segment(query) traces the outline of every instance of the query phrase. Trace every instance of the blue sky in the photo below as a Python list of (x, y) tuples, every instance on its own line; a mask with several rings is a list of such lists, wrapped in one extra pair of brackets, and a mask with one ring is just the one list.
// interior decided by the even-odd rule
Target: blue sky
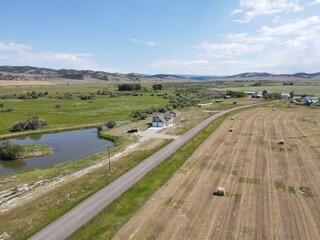
[(57, 0), (53, 1), (37, 0), (7, 0), (1, 2), (0, 29), (0, 65), (29, 65), (42, 67), (102, 70), (116, 72), (203, 74), (224, 75), (250, 71), (259, 71), (276, 73), (311, 72), (320, 71), (320, 0), (162, 0), (158, 1), (148, 0), (125, 1), (121, 0)]

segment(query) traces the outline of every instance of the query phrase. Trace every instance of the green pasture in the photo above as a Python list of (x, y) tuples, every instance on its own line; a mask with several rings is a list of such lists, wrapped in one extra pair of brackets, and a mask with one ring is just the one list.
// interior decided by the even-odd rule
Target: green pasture
[[(0, 134), (4, 134), (9, 133), (10, 126), (16, 121), (25, 120), (30, 117), (35, 116), (42, 118), (48, 122), (48, 125), (44, 129), (50, 129), (68, 127), (78, 125), (99, 123), (113, 120), (116, 121), (120, 121), (130, 119), (130, 112), (137, 109), (141, 109), (149, 107), (159, 107), (167, 104), (169, 100), (156, 96), (150, 96), (150, 92), (141, 96), (125, 96), (114, 98), (104, 96), (98, 97), (94, 100), (80, 100), (79, 98), (69, 99), (58, 99), (47, 97), (35, 99), (22, 100), (20, 99), (2, 99), (0, 102), (4, 103), (4, 108), (11, 108), (13, 112), (0, 112)], [(61, 107), (59, 108), (55, 107), (58, 103)]]

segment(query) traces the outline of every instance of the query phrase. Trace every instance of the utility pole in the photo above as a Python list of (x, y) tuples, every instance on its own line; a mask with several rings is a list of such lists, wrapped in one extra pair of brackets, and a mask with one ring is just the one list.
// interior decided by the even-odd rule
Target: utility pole
[(109, 170), (109, 174), (111, 174), (111, 165), (110, 152), (110, 146), (107, 147), (108, 151), (108, 162)]

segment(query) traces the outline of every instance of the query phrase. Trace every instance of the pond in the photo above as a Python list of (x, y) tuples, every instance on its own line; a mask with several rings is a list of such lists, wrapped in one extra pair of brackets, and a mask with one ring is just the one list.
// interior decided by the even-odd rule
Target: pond
[(99, 137), (96, 128), (92, 128), (90, 129), (86, 129), (69, 131), (63, 132), (29, 136), (27, 137), (10, 139), (9, 141), (14, 144), (25, 145), (43, 144), (48, 145), (53, 149), (53, 154), (49, 156), (10, 161), (0, 161), (0, 174), (10, 173), (30, 169), (44, 167), (66, 162), (77, 160), (87, 157), (106, 150), (109, 147), (114, 147), (114, 142)]

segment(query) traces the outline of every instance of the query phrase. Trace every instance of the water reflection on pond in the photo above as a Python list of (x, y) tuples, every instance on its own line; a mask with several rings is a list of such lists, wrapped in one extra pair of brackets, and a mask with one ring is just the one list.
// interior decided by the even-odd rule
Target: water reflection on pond
[(23, 145), (43, 144), (51, 146), (53, 150), (53, 154), (45, 157), (31, 158), (21, 160), (9, 161), (0, 161), (0, 174), (20, 171), (28, 169), (38, 168), (75, 160), (78, 160), (105, 150), (108, 147), (114, 147), (114, 143), (99, 137), (95, 128), (79, 130), (39, 135), (33, 135), (21, 138), (10, 139), (11, 143)]

